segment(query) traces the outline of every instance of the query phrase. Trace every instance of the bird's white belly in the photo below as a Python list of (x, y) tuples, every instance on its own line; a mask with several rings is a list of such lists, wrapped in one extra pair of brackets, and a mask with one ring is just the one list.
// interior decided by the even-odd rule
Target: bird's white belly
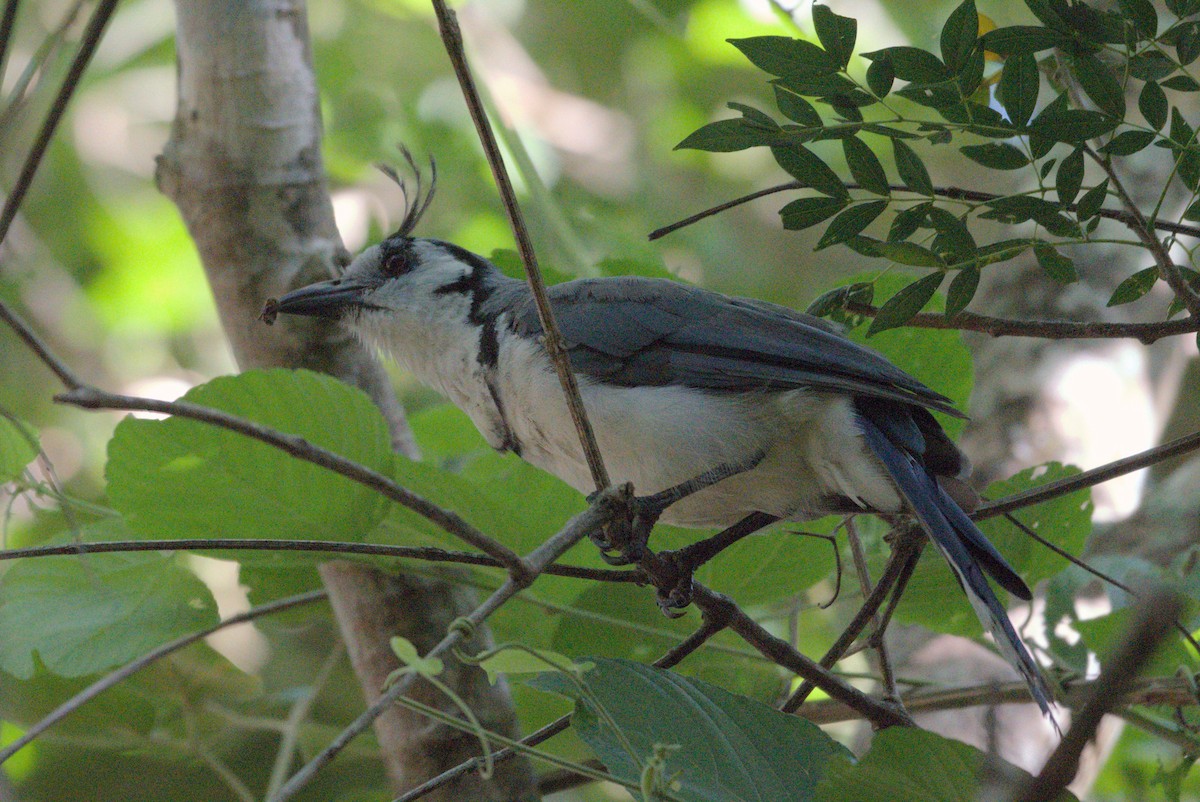
[[(852, 420), (854, 410), (846, 397), (800, 390), (733, 395), (710, 392), (679, 386), (629, 388), (603, 384), (579, 377), (581, 395), (609, 474), (613, 482), (631, 481), (638, 496), (660, 491), (722, 464), (746, 464), (759, 452), (765, 454), (757, 466), (686, 498), (667, 509), (662, 521), (690, 527), (728, 526), (753, 512), (763, 512), (785, 519), (807, 519), (829, 513), (827, 498), (842, 495), (869, 509), (889, 511), (900, 508), (899, 495), (861, 439)], [(525, 355), (505, 348), (501, 358), (499, 391), (505, 418), (526, 460), (588, 493), (594, 486), (556, 376)]]

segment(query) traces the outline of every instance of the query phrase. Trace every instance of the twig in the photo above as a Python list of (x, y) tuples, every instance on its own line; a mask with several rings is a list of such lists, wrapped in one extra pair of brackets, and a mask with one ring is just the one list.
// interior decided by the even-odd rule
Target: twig
[(1074, 713), (1070, 729), (1049, 758), (1039, 775), (1012, 796), (1024, 802), (1048, 802), (1056, 798), (1075, 777), (1083, 750), (1092, 739), (1104, 715), (1122, 702), (1141, 668), (1151, 659), (1157, 646), (1167, 634), (1172, 623), (1183, 610), (1183, 600), (1177, 593), (1156, 587), (1137, 605), (1135, 615), (1126, 636), (1119, 640), (1116, 652), (1101, 663), (1104, 667), (1097, 681), (1092, 685), (1087, 702)]
[[(1030, 704), (1028, 687), (1022, 680), (997, 684), (993, 682), (965, 687), (909, 692), (905, 697), (906, 709), (913, 715), (924, 713), (1003, 704)], [(1139, 680), (1123, 701), (1128, 705), (1159, 705), (1175, 707), (1194, 706), (1198, 704), (1195, 692), (1187, 679), (1175, 677), (1161, 678)], [(794, 712), (808, 720), (820, 725), (860, 719), (860, 714), (839, 702), (823, 699), (807, 703)], [(1095, 683), (1082, 680), (1065, 680), (1062, 695), (1056, 694), (1056, 700), (1068, 708), (1081, 707)], [(1195, 750), (1198, 746), (1196, 738), (1180, 743), (1184, 749)]]
[(970, 517), (981, 520), (1047, 501), (1112, 479), (1200, 448), (1200, 432), (1195, 432), (1167, 443), (1076, 475), (1059, 480), (982, 505)]
[(153, 663), (219, 630), (255, 619), (259, 617), (324, 599), (325, 591), (312, 591), (264, 604), (228, 618), (211, 627), (181, 637), (162, 645), (105, 676), (74, 695), (33, 725), (17, 739), (0, 751), (0, 764), (54, 725), (106, 690), (112, 687)]
[(421, 515), (460, 539), (497, 560), (511, 572), (522, 574), (528, 570), (516, 553), (488, 536), (455, 513), (440, 507), (401, 486), (389, 477), (297, 436), (284, 433), (253, 421), (219, 410), (184, 401), (167, 401), (114, 394), (88, 386), (80, 386), (55, 397), (55, 401), (89, 409), (140, 410), (157, 412), (199, 421), (233, 431), (277, 448), (292, 456), (335, 472), (378, 492), (385, 497)]
[[(431, 547), (414, 547), (367, 543), (304, 540), (205, 538), (189, 539), (78, 542), (74, 543), (0, 550), (0, 561), (48, 556), (151, 551), (290, 551), (362, 555), (501, 568), (505, 567), (495, 558), (480, 553), (452, 551)], [(560, 576), (595, 581), (636, 583), (643, 579), (636, 570), (607, 569), (555, 564), (546, 567), (544, 573)]]
[(1081, 148), (1084, 153), (1103, 169), (1110, 180), (1118, 198), (1128, 213), (1129, 220), (1125, 221), (1127, 226), (1143, 243), (1155, 260), (1160, 277), (1167, 283), (1188, 311), (1193, 321), (1200, 322), (1200, 296), (1191, 287), (1187, 279), (1174, 262), (1163, 242), (1156, 237), (1149, 223), (1125, 189), (1116, 171), (1109, 160), (1101, 158), (1098, 153), (1087, 144), (1082, 144)]
[(727, 597), (696, 583), (693, 592), (694, 603), (708, 614), (727, 618), (729, 627), (767, 658), (819, 687), (831, 697), (843, 702), (868, 719), (877, 728), (899, 725), (912, 726), (913, 722), (904, 711), (879, 701), (851, 686), (819, 664), (795, 650), (785, 641), (773, 635), (751, 618)]
[(3, 79), (6, 71), (7, 59), (18, 9), (20, 4), (20, 0), (5, 0), (3, 14), (0, 18), (0, 86), (4, 83)]
[[(1190, 318), (1150, 323), (1081, 322), (1045, 320), (1020, 320), (1000, 318), (969, 312), (960, 312), (949, 318), (940, 313), (921, 312), (909, 319), (905, 325), (918, 328), (972, 331), (983, 333), (996, 337), (1003, 336), (1031, 337), (1054, 340), (1069, 339), (1111, 339), (1122, 338), (1135, 339), (1145, 344), (1151, 344), (1165, 337), (1200, 332), (1200, 322)], [(846, 310), (852, 313), (873, 317), (878, 314), (880, 307), (852, 301), (846, 304)]]
[(73, 390), (83, 386), (83, 383), (67, 365), (55, 355), (30, 326), (14, 311), (0, 300), (0, 317), (34, 353), (58, 378), (68, 389)]
[[(900, 699), (897, 689), (884, 636), (884, 622), (880, 616), (873, 614), (870, 640), (877, 653), (883, 686), (887, 697), (899, 703)], [(869, 598), (873, 589), (862, 543), (852, 517), (845, 521), (845, 528), (854, 564), (864, 598)]]
[[(1118, 580), (1114, 577), (1098, 569), (1052, 542), (1044, 538), (1033, 529), (1022, 522), (1010, 513), (1005, 513), (1006, 519), (1034, 541), (1047, 548), (1088, 573), (1128, 594), (1131, 598), (1140, 599), (1141, 595), (1126, 584)], [(1192, 634), (1190, 630), (1176, 619), (1173, 626), (1192, 647), (1200, 658), (1200, 644)]]
[[(623, 488), (601, 491), (591, 507), (568, 521), (565, 527), (524, 559), (530, 571), (523, 575), (510, 574), (504, 583), (463, 620), (463, 626), (454, 627), (424, 656), (436, 657), (447, 653), (462, 641), (467, 630), (477, 627), (501, 606), (527, 586), (570, 547), (620, 512), (626, 502)], [(293, 797), (326, 765), (334, 759), (351, 741), (365, 730), (408, 689), (417, 675), (408, 674), (394, 684), (348, 726), (331, 742), (291, 777), (270, 800), (274, 802), (282, 802)]]
[(5, 241), (8, 231), (31, 184), (42, 159), (70, 100), (102, 36), (108, 21), (117, 4), (117, 0), (100, 0), (87, 24), (79, 47), (60, 88), (27, 155), (21, 170), (0, 212), (0, 244)]
[(555, 321), (534, 251), (500, 152), (466, 60), (461, 32), (454, 14), (442, 0), (432, 0), (442, 38), (491, 169), (523, 263), (544, 334), (544, 344), (554, 365), (597, 490), (609, 487), (610, 480), (584, 407), (561, 333)]
[(280, 742), (264, 796), (270, 796), (286, 779), (287, 771), (291, 764), (304, 723), (318, 697), (328, 681), (334, 669), (345, 655), (346, 651), (344, 641), (338, 640), (333, 647), (302, 695), (294, 702), (283, 724)]
[[(651, 232), (647, 238), (652, 241), (726, 210), (769, 195), (791, 190), (808, 188), (806, 184), (798, 181), (790, 181), (747, 194), (702, 211)], [(956, 200), (965, 200), (986, 203), (1007, 196), (953, 187), (934, 187), (934, 195)], [(1200, 228), (1179, 223), (1155, 220), (1153, 228), (1173, 233), (1200, 238)], [(1129, 224), (1135, 219), (1124, 210), (1102, 209), (1097, 212), (1097, 216)], [(889, 185), (889, 192), (910, 192), (909, 188), (899, 185)], [(1077, 204), (1066, 204), (1063, 208), (1069, 211), (1077, 211)], [(856, 184), (847, 182), (846, 189), (862, 189)]]
[[(902, 531), (880, 579), (864, 602), (861, 608), (836, 641), (822, 658), (819, 664), (823, 669), (829, 669), (839, 661), (880, 609), (894, 587), (900, 592), (914, 569), (924, 545), (924, 534), (917, 528), (911, 527)], [(780, 708), (784, 712), (794, 712), (801, 706), (816, 686), (813, 682), (804, 681)]]

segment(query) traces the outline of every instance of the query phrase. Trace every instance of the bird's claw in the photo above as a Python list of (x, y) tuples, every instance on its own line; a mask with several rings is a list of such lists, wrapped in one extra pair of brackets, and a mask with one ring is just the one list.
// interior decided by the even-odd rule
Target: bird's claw
[(674, 619), (683, 615), (682, 610), (692, 603), (694, 566), (688, 565), (678, 551), (665, 551), (658, 554), (662, 571), (661, 581), (658, 585), (657, 603), (664, 615)]

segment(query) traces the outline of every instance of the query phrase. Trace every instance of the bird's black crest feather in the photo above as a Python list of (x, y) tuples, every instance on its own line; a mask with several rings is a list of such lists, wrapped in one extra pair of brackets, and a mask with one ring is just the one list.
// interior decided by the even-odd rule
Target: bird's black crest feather
[(412, 154), (406, 147), (401, 146), (401, 152), (414, 178), (414, 188), (411, 196), (406, 182), (391, 165), (381, 163), (376, 166), (399, 186), (405, 200), (405, 213), (398, 228), (389, 238), (404, 238), (411, 237), (417, 225), (431, 203), (436, 190), (437, 180), (436, 162), (431, 155), (429, 165), (429, 184), (427, 190), (424, 186), (423, 175)]

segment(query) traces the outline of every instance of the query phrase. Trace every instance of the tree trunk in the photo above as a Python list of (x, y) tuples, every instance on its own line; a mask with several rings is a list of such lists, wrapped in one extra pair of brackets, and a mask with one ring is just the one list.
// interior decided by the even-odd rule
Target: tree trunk
[[(341, 327), (327, 321), (287, 316), (270, 329), (256, 319), (266, 299), (332, 275), (348, 260), (336, 229), (321, 160), (321, 125), (304, 2), (298, 0), (177, 0), (178, 107), (171, 137), (158, 161), (158, 187), (176, 203), (196, 244), (236, 361), (242, 369), (277, 367), (307, 368), (331, 374), (368, 392), (388, 419), (395, 448), (410, 457), (416, 454), (414, 441), (387, 377), (378, 362)], [(387, 650), (387, 636), (398, 633), (420, 644), (426, 632), (444, 633), (450, 623), (476, 606), (471, 594), (449, 584), (399, 576), (382, 581), (377, 572), (340, 569), (329, 574), (340, 578), (327, 587), (351, 656)], [(393, 780), (411, 785), (439, 772), (447, 740), (444, 729), (414, 720), (397, 707), (376, 720), (377, 735)], [(456, 693), (491, 722), (508, 721), (510, 734), (515, 722), (506, 688), (493, 689), (471, 672), (454, 671), (450, 682)], [(508, 800), (536, 798), (532, 772), (525, 760), (507, 766), (508, 777), (494, 782)], [(354, 661), (367, 698), (377, 697), (381, 677), (368, 661)], [(447, 786), (449, 797), (481, 799), (476, 775), (468, 775)], [(387, 610), (399, 599), (406, 600), (403, 619), (391, 619)]]

